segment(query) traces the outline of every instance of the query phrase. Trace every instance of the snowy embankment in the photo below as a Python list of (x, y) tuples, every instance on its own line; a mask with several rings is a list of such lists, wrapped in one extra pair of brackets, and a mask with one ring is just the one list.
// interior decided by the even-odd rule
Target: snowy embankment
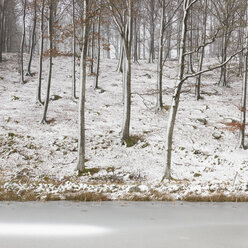
[[(164, 147), (168, 112), (176, 76), (176, 63), (171, 61), (166, 64), (164, 72), (164, 111), (155, 112), (156, 65), (143, 62), (133, 66), (132, 108), (131, 132), (135, 144), (129, 148), (121, 146), (119, 138), (122, 121), (122, 75), (116, 72), (116, 60), (105, 60), (102, 66), (99, 84), (102, 90), (94, 91), (92, 87), (94, 77), (88, 77), (86, 97), (86, 141), (87, 171), (82, 177), (78, 177), (75, 172), (77, 152), (77, 103), (71, 100), (72, 62), (69, 57), (58, 57), (54, 59), (54, 67), (51, 91), (51, 100), (48, 111), (49, 124), (44, 125), (40, 123), (44, 109), (36, 104), (38, 57), (35, 58), (32, 71), (37, 73), (34, 77), (28, 77), (26, 85), (20, 85), (16, 55), (8, 54), (6, 63), (0, 63), (0, 199), (32, 200), (37, 199), (105, 199), (164, 200), (173, 199), (204, 200), (247, 199), (248, 195), (248, 152), (237, 148), (239, 134), (237, 130), (229, 130), (225, 124), (239, 122), (240, 112), (239, 108), (241, 96), (241, 79), (231, 75), (229, 88), (217, 87), (218, 72), (209, 73), (203, 77), (202, 93), (203, 99), (196, 103), (194, 96), (194, 80), (187, 81), (183, 90), (174, 137), (173, 164), (172, 171), (173, 180), (160, 182), (163, 175), (165, 152)], [(44, 98), (46, 88), (45, 65), (42, 92)]]

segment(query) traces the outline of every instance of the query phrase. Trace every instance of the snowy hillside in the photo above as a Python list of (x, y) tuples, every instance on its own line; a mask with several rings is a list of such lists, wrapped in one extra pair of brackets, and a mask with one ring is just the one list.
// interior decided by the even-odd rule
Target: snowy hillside
[[(93, 91), (93, 76), (89, 76), (87, 80), (86, 103), (86, 144), (87, 172), (79, 178), (75, 170), (77, 157), (78, 121), (78, 104), (71, 99), (72, 69), (72, 59), (68, 57), (55, 57), (51, 90), (51, 102), (48, 109), (49, 124), (41, 124), (43, 107), (36, 104), (38, 57), (35, 57), (32, 70), (36, 73), (34, 77), (29, 77), (25, 85), (19, 83), (20, 77), (18, 73), (17, 58), (15, 54), (5, 54), (7, 61), (0, 65), (0, 199), (34, 200), (39, 199), (103, 199), (164, 200), (168, 199), (201, 200), (221, 199), (240, 200), (248, 199), (248, 152), (238, 149), (239, 131), (230, 128), (229, 124), (240, 120), (241, 80), (231, 73), (230, 87), (224, 88), (216, 85), (219, 75), (217, 70), (203, 76), (202, 94), (203, 99), (197, 102), (194, 95), (195, 80), (189, 80), (185, 83), (176, 124), (173, 147), (172, 180), (161, 182), (165, 166), (165, 142), (168, 113), (177, 71), (177, 63), (169, 60), (164, 67), (164, 109), (159, 112), (155, 111), (156, 94), (156, 64), (149, 64), (145, 61), (133, 65), (132, 84), (132, 101), (131, 132), (133, 143), (128, 147), (120, 145), (120, 136), (123, 112), (122, 95), (122, 75), (116, 72), (117, 61), (105, 59), (101, 67), (99, 82), (101, 90)], [(43, 99), (46, 91), (46, 78), (44, 78), (42, 88)], [(43, 72), (47, 71), (47, 62)]]

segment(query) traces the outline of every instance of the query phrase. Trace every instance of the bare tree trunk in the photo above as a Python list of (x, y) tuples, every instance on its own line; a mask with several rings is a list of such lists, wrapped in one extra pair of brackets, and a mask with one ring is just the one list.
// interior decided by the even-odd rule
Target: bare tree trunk
[(159, 48), (159, 57), (157, 67), (158, 68), (157, 75), (157, 110), (161, 110), (163, 107), (163, 91), (162, 87), (163, 81), (163, 56), (164, 40), (165, 22), (165, 0), (162, 0), (162, 4), (161, 21), (160, 31)]
[[(110, 44), (110, 32), (109, 25), (107, 25), (107, 43)], [(107, 49), (107, 58), (110, 59), (111, 57), (110, 53), (110, 49)]]
[(191, 6), (191, 0), (184, 0), (184, 11), (183, 16), (182, 29), (180, 45), (179, 66), (177, 85), (174, 92), (170, 111), (169, 116), (167, 130), (166, 151), (166, 167), (164, 175), (162, 180), (171, 178), (171, 165), (172, 145), (173, 135), (175, 124), (176, 116), (179, 104), (180, 99), (181, 89), (183, 82), (184, 73), (185, 55), (186, 44), (187, 28), (187, 23), (189, 12)]
[(97, 40), (97, 59), (96, 70), (96, 74), (94, 84), (94, 89), (98, 89), (99, 87), (98, 88), (99, 74), (100, 65), (101, 49), (101, 11), (99, 11), (98, 19), (97, 34), (98, 35)]
[(44, 40), (44, 14), (45, 0), (42, 0), (41, 13), (41, 22), (40, 27), (41, 33), (40, 50), (39, 67), (38, 88), (37, 86), (37, 102), (42, 105), (44, 104), (41, 99), (41, 90), (42, 78), (43, 62), (43, 58)]
[(247, 106), (246, 108), (247, 94), (247, 89), (248, 71), (248, 38), (246, 38), (246, 49), (244, 55), (244, 60), (243, 79), (242, 93), (241, 112), (241, 117), (240, 140), (240, 145), (239, 143), (240, 148), (245, 149), (245, 136), (246, 118), (246, 114)]
[[(227, 86), (228, 82), (227, 81), (227, 67), (225, 64), (221, 69), (221, 74), (220, 76), (219, 85), (224, 87)], [(222, 63), (226, 60), (227, 56), (227, 31), (224, 31), (224, 34), (222, 38)]]
[(128, 23), (126, 29), (126, 33), (124, 41), (123, 39), (124, 47), (125, 62), (124, 71), (125, 78), (124, 85), (124, 112), (122, 130), (121, 135), (121, 139), (122, 143), (125, 143), (129, 140), (130, 136), (130, 130), (131, 108), (131, 57), (132, 41), (133, 31), (133, 12), (132, 14), (133, 6), (133, 0), (128, 0)]
[(73, 14), (72, 12), (73, 26), (73, 69), (72, 86), (72, 99), (77, 99), (76, 92), (76, 32), (75, 15), (75, 0), (72, 0), (72, 8)]
[(133, 26), (133, 59), (134, 63), (137, 63), (138, 61), (138, 41), (137, 26), (137, 19), (138, 18), (134, 17)]
[(123, 64), (124, 50), (123, 40), (122, 39), (120, 46), (120, 55), (118, 63), (117, 70), (118, 72), (123, 73)]
[(85, 103), (86, 81), (86, 73), (87, 75), (86, 69), (87, 63), (86, 65), (88, 45), (89, 33), (89, 9), (90, 11), (89, 5), (89, 1), (91, 0), (84, 0), (84, 19), (85, 21), (83, 29), (83, 45), (81, 55), (81, 76), (80, 83), (81, 83), (80, 87), (79, 106), (79, 129), (78, 150), (78, 157), (77, 166), (76, 170), (78, 171), (79, 175), (85, 170)]
[(43, 116), (41, 123), (47, 123), (47, 112), (49, 103), (50, 95), (51, 82), (53, 61), (53, 10), (54, 12), (53, 0), (50, 0), (49, 7), (49, 69), (47, 87), (46, 100), (45, 100)]
[[(205, 4), (203, 20), (203, 24), (202, 39), (201, 38), (202, 44), (205, 44), (206, 40), (206, 34), (207, 18), (207, 14), (208, 2), (209, 1), (205, 0)], [(200, 100), (201, 98), (200, 92), (201, 82), (201, 75), (197, 76), (199, 77), (196, 77), (196, 100)], [(200, 58), (198, 66), (198, 71), (201, 71), (203, 66), (203, 62), (205, 54), (205, 47), (204, 45), (201, 49)]]
[(92, 30), (91, 43), (91, 58), (90, 69), (90, 73), (93, 74), (94, 72), (94, 65), (95, 49), (95, 25), (93, 22), (92, 26)]
[(146, 30), (145, 21), (143, 21), (143, 59), (146, 60)]
[(25, 32), (26, 18), (26, 0), (24, 0), (23, 13), (23, 30), (21, 46), (20, 53), (20, 70), (21, 70), (20, 72), (21, 76), (20, 83), (23, 84), (25, 83), (24, 76), (24, 69), (23, 56), (24, 48), (25, 38), (25, 34), (26, 30)]
[(33, 26), (31, 42), (30, 53), (29, 61), (26, 75), (28, 76), (32, 76), (31, 70), (31, 66), (33, 55), (35, 43), (35, 34), (36, 30), (37, 14), (37, 0), (34, 0), (33, 5), (34, 3), (34, 15)]
[(4, 33), (4, 14), (5, 4), (3, 3), (6, 3), (2, 0), (0, 3), (0, 62), (2, 62), (3, 45)]

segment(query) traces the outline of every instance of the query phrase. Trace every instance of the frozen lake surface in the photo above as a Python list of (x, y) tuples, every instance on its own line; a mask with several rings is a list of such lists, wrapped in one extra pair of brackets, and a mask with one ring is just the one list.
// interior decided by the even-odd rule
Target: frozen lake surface
[(192, 203), (178, 202), (174, 203), (162, 202), (111, 202), (97, 203), (71, 202), (21, 203), (9, 202), (11, 203), (0, 202), (0, 248), (7, 248), (89, 248), (102, 247), (125, 248), (144, 248), (148, 247), (165, 248), (238, 248), (242, 247), (247, 248), (248, 242), (248, 203)]

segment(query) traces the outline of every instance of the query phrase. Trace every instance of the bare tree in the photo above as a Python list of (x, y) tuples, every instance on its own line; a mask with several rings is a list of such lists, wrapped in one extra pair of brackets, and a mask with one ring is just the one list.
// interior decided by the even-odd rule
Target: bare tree
[(26, 75), (28, 76), (32, 76), (31, 70), (31, 66), (33, 55), (35, 44), (36, 27), (37, 19), (37, 0), (34, 0), (32, 3), (34, 12), (33, 21), (33, 26), (31, 42), (30, 53), (29, 61)]
[(50, 97), (51, 81), (52, 76), (53, 58), (53, 26), (54, 18), (53, 14), (54, 10), (54, 0), (49, 0), (49, 39), (49, 69), (47, 83), (47, 89), (46, 98), (44, 106), (44, 110), (42, 120), (41, 122), (43, 123), (47, 123), (47, 114)]
[(5, 2), (6, 1), (2, 0), (0, 2), (0, 62), (2, 62), (2, 57), (3, 47), (3, 43), (4, 27), (4, 14)]
[[(101, 8), (99, 8), (97, 24), (97, 52), (96, 69), (96, 73), (94, 83), (94, 89), (98, 89), (99, 88), (98, 84), (99, 78), (100, 65), (101, 51)], [(98, 2), (101, 4), (101, 1)]]
[(166, 152), (166, 163), (165, 172), (162, 180), (171, 178), (171, 170), (172, 150), (173, 136), (176, 118), (178, 108), (180, 100), (181, 91), (183, 83), (190, 78), (194, 78), (204, 73), (218, 68), (222, 68), (224, 66), (234, 57), (239, 53), (243, 51), (242, 49), (234, 53), (222, 63), (219, 64), (211, 68), (194, 73), (189, 75), (185, 75), (185, 58), (192, 52), (188, 53), (186, 52), (187, 32), (188, 25), (187, 20), (188, 20), (189, 12), (192, 7), (198, 0), (184, 0), (183, 5), (183, 16), (182, 29), (180, 47), (179, 66), (178, 77), (177, 81), (172, 100), (169, 116), (167, 128)]
[(73, 29), (73, 69), (72, 86), (72, 97), (73, 99), (77, 99), (76, 92), (76, 31), (75, 14), (75, 0), (72, 0), (72, 13)]
[(43, 63), (43, 59), (44, 41), (44, 14), (45, 4), (45, 0), (42, 0), (41, 5), (41, 12), (40, 29), (41, 36), (40, 45), (40, 50), (39, 67), (38, 85), (37, 90), (37, 102), (42, 105), (43, 105), (43, 103), (41, 97), (41, 91), (42, 77)]
[(23, 84), (25, 83), (24, 74), (24, 64), (23, 60), (24, 46), (25, 41), (26, 25), (26, 10), (27, 0), (24, 0), (23, 7), (23, 28), (22, 39), (20, 51), (20, 71), (21, 77), (20, 81), (22, 85)]
[(121, 136), (121, 140), (123, 144), (127, 142), (130, 138), (130, 130), (131, 108), (131, 67), (132, 59), (131, 55), (132, 43), (133, 31), (132, 33), (133, 27), (133, 0), (119, 1), (109, 0), (108, 2), (116, 25), (121, 35), (124, 48), (124, 61), (123, 65), (124, 69), (123, 75), (124, 109), (123, 123), (122, 127)]
[(82, 36), (82, 42), (81, 63), (80, 85), (79, 106), (79, 129), (78, 150), (78, 155), (77, 166), (76, 170), (80, 173), (82, 173), (85, 169), (85, 101), (86, 83), (86, 79), (87, 53), (88, 47), (89, 33), (90, 25), (89, 21), (90, 15), (90, 0), (84, 0), (84, 22)]

